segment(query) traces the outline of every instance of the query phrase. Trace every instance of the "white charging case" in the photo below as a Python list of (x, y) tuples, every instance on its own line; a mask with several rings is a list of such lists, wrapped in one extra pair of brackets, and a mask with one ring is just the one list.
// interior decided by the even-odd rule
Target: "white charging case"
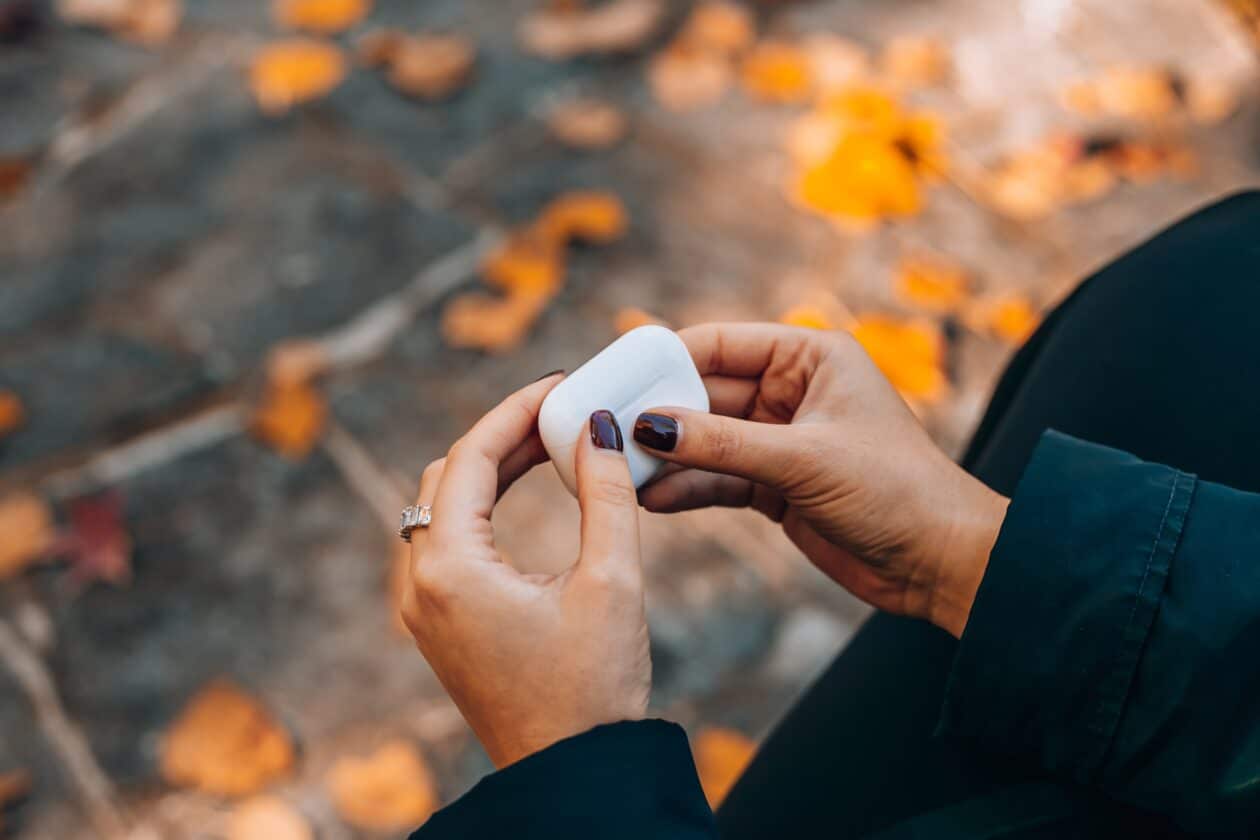
[(549, 393), (541, 407), (538, 424), (541, 440), (565, 486), (576, 496), (575, 452), (580, 436), (589, 434), (589, 417), (596, 410), (607, 409), (614, 414), (622, 432), (624, 447), (634, 485), (640, 487), (654, 476), (664, 462), (639, 446), (632, 439), (633, 424), (641, 412), (651, 407), (674, 406), (709, 411), (708, 393), (686, 347), (676, 334), (662, 326), (648, 325), (627, 332), (568, 376)]

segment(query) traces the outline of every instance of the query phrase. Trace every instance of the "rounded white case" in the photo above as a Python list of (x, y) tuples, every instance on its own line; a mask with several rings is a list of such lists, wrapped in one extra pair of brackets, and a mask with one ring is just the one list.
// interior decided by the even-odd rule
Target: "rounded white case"
[(642, 411), (654, 407), (675, 406), (704, 411), (710, 409), (707, 391), (686, 347), (677, 335), (664, 327), (649, 325), (630, 330), (568, 376), (548, 394), (541, 408), (538, 423), (541, 440), (565, 486), (576, 496), (574, 457), (576, 445), (581, 435), (589, 434), (589, 417), (596, 410), (607, 409), (614, 414), (622, 431), (625, 452), (634, 486), (640, 487), (654, 476), (664, 462), (639, 446), (632, 438), (633, 423)]

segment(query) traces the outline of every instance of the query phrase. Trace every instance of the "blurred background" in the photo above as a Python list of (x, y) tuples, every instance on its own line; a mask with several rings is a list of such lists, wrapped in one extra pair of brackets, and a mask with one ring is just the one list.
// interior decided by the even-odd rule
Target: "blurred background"
[[(394, 617), (401, 551), (392, 531), (424, 465), (502, 396), (555, 368), (572, 368), (636, 324), (758, 318), (855, 333), (947, 452), (960, 453), (1009, 354), (1084, 275), (1205, 201), (1260, 181), (1260, 112), (1256, 92), (1260, 10), (1248, 0), (825, 0), (675, 3), (653, 0), (0, 0), (0, 832), (23, 838), (342, 838), (404, 834), (492, 768)], [(688, 728), (710, 799), (718, 802), (755, 744), (864, 618), (866, 610), (813, 570), (772, 525), (737, 511), (644, 517), (657, 712)], [(503, 549), (522, 568), (559, 569), (575, 555), (576, 507), (547, 466), (530, 473), (495, 514)]]

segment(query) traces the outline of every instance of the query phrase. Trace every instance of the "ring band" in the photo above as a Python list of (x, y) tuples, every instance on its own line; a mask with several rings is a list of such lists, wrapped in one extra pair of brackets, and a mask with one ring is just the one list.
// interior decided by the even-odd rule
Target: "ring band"
[(398, 535), (404, 542), (411, 543), (411, 532), (416, 529), (429, 527), (432, 520), (432, 506), (427, 504), (411, 505), (404, 508), (401, 514)]

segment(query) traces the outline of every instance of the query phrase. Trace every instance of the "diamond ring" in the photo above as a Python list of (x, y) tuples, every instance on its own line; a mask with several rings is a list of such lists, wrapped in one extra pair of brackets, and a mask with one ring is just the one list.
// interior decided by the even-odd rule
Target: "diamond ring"
[(427, 504), (411, 505), (404, 508), (401, 514), (398, 536), (405, 542), (411, 542), (411, 532), (417, 528), (426, 528), (430, 525), (432, 518), (432, 506)]

